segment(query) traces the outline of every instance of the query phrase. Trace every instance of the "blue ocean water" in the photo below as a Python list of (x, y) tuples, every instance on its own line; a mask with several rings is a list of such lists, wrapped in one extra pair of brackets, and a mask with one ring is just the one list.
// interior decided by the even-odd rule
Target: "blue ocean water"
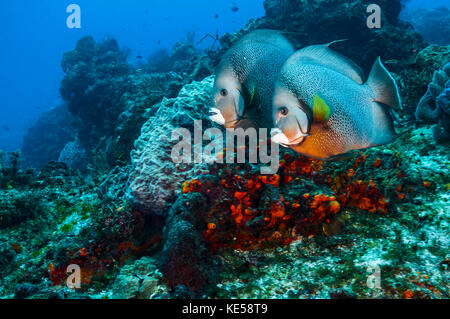
[[(8, 151), (20, 149), (24, 130), (35, 122), (39, 113), (60, 103), (59, 87), (63, 74), (60, 64), (62, 54), (74, 48), (76, 43), (82, 36), (90, 35), (99, 40), (108, 36), (116, 38), (120, 45), (131, 49), (130, 62), (136, 62), (135, 56), (147, 56), (158, 48), (171, 49), (176, 42), (185, 38), (186, 32), (195, 31), (197, 41), (208, 33), (215, 34), (218, 29), (220, 35), (238, 30), (250, 19), (264, 15), (263, 0), (247, 0), (237, 2), (238, 11), (234, 12), (229, 8), (233, 1), (184, 0), (153, 0), (149, 1), (133, 0), (98, 0), (94, 1), (86, 0), (69, 1), (51, 0), (21, 0), (17, 1), (0, 1), (0, 35), (3, 44), (0, 54), (0, 149)], [(66, 9), (70, 3), (77, 3), (82, 9), (82, 29), (69, 29), (66, 25), (67, 16)], [(205, 46), (212, 43), (210, 38), (199, 44)]]

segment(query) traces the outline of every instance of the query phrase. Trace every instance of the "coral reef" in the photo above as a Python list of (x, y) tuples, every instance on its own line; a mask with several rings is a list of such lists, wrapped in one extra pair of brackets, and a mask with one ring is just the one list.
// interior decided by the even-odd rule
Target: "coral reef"
[(175, 44), (170, 55), (167, 50), (161, 49), (157, 50), (149, 56), (147, 63), (141, 66), (145, 71), (151, 73), (166, 73), (172, 71), (183, 75), (183, 78), (187, 78), (191, 81), (200, 81), (214, 72), (214, 64), (218, 62), (217, 59), (212, 61), (211, 57), (200, 50), (196, 47), (194, 42), (195, 38), (195, 31), (186, 32), (186, 39)]
[(5, 155), (0, 149), (0, 189), (7, 189), (20, 188), (24, 185), (29, 183), (33, 174), (33, 170), (29, 169), (25, 171), (19, 169), (19, 153), (13, 152), (8, 154), (8, 159), (9, 160), (5, 161)]
[[(367, 1), (265, 0), (266, 16), (250, 22), (239, 32), (221, 37), (222, 50), (202, 52), (195, 48), (192, 33), (169, 54), (159, 53), (135, 68), (127, 63), (126, 54), (113, 39), (97, 42), (90, 37), (81, 38), (74, 50), (65, 54), (62, 63), (65, 74), (60, 91), (68, 106), (47, 111), (27, 134), (22, 152), (25, 164), (37, 167), (40, 171), (22, 170), (20, 153), (0, 154), (0, 298), (423, 298), (448, 298), (449, 196), (448, 145), (435, 143), (433, 136), (440, 141), (448, 134), (449, 66), (449, 46), (425, 46), (419, 36), (398, 18), (401, 1), (378, 1), (383, 8), (383, 29), (371, 30), (365, 26)], [(438, 124), (438, 128), (407, 122), (401, 124), (403, 133), (393, 144), (352, 153), (346, 160), (325, 162), (308, 159), (288, 149), (281, 149), (279, 170), (273, 175), (261, 175), (260, 164), (174, 164), (171, 159), (172, 148), (178, 141), (171, 140), (173, 129), (184, 128), (192, 134), (195, 120), (203, 120), (203, 130), (214, 125), (207, 117), (214, 77), (210, 75), (221, 54), (241, 36), (256, 28), (283, 29), (297, 47), (349, 37), (340, 50), (368, 68), (379, 54), (396, 73), (405, 109), (401, 117), (411, 117), (421, 96), (429, 89), (417, 108), (419, 117)], [(71, 263), (80, 266), (82, 283), (80, 290), (66, 287), (67, 268)], [(381, 267), (382, 286), (373, 290), (365, 284), (373, 267)]]
[[(60, 92), (67, 105), (50, 110), (43, 114), (35, 125), (25, 134), (23, 150), (25, 167), (34, 167), (39, 169), (49, 161), (60, 160), (68, 163), (71, 167), (85, 171), (88, 164), (93, 167), (108, 170), (118, 165), (124, 166), (130, 162), (129, 154), (133, 147), (133, 143), (139, 136), (141, 126), (147, 120), (146, 111), (164, 98), (175, 98), (182, 87), (194, 80), (201, 80), (212, 73), (213, 67), (209, 58), (198, 51), (190, 42), (179, 42), (170, 56), (170, 68), (158, 68), (162, 73), (155, 73), (150, 64), (134, 69), (127, 61), (127, 50), (120, 49), (115, 39), (109, 38), (97, 43), (92, 37), (88, 36), (79, 40), (74, 50), (65, 53), (61, 63), (65, 75), (61, 82)], [(73, 163), (75, 153), (81, 155), (77, 163)]]
[(188, 83), (188, 80), (174, 72), (164, 73), (155, 73), (149, 74), (138, 70), (136, 73), (130, 76), (130, 89), (121, 97), (121, 102), (125, 109), (120, 115), (118, 119), (118, 123), (111, 140), (107, 148), (107, 161), (111, 166), (127, 164), (130, 160), (130, 153), (133, 147), (134, 142), (139, 136), (142, 126), (148, 119), (147, 110), (164, 98), (173, 98), (177, 96), (179, 91), (183, 85)]
[[(341, 212), (356, 209), (382, 215), (386, 214), (390, 205), (406, 196), (402, 191), (403, 183), (418, 183), (411, 177), (405, 179), (412, 179), (405, 182), (401, 162), (394, 154), (384, 155), (384, 161), (379, 158), (369, 160), (365, 154), (357, 158), (351, 166), (345, 168), (330, 164), (325, 167), (324, 163), (301, 157), (296, 157), (286, 152), (278, 174), (268, 176), (252, 173), (250, 168), (241, 167), (219, 170), (220, 183), (205, 181), (200, 177), (184, 184), (183, 193), (199, 192), (206, 196), (214, 196), (208, 216), (202, 223), (207, 226), (204, 230), (204, 236), (213, 251), (219, 248), (227, 247), (243, 250), (268, 247), (281, 244), (289, 244), (299, 236), (308, 236), (321, 234), (330, 235), (341, 227), (344, 220)], [(383, 192), (379, 190), (380, 185), (386, 185), (387, 176), (397, 176), (390, 179), (391, 186), (385, 186)], [(362, 176), (375, 176), (369, 180), (363, 180)], [(380, 169), (384, 170), (383, 175), (374, 173)]]
[[(434, 298), (447, 298), (448, 290), (445, 285), (448, 266), (447, 246), (449, 238), (446, 234), (448, 223), (445, 217), (449, 208), (448, 185), (449, 179), (445, 162), (448, 161), (448, 151), (445, 147), (425, 142), (431, 140), (431, 129), (422, 128), (416, 131), (407, 133), (397, 142), (384, 151), (374, 149), (366, 152), (366, 164), (354, 171), (371, 177), (387, 174), (394, 175), (395, 162), (400, 160), (408, 175), (401, 178), (402, 190), (381, 191), (392, 196), (386, 215), (367, 213), (351, 209), (340, 232), (331, 235), (300, 236), (286, 248), (266, 249), (258, 252), (233, 250), (221, 254), (227, 271), (220, 274), (217, 296), (224, 298)], [(365, 284), (371, 270), (377, 265), (381, 268), (382, 283), (380, 289), (371, 289)], [(389, 175), (380, 185), (389, 185)], [(349, 166), (340, 162), (341, 169)], [(407, 197), (399, 197), (404, 191)], [(392, 181), (393, 187), (398, 182)]]
[(11, 190), (6, 193), (0, 195), (0, 229), (9, 228), (19, 224), (28, 219), (40, 217), (46, 209), (44, 203), (40, 197), (41, 194), (33, 191), (24, 192), (24, 191)]
[(0, 270), (2, 270), (3, 271), (5, 267), (13, 261), (16, 255), (16, 252), (14, 251), (12, 246), (7, 242), (0, 241)]
[(450, 139), (450, 62), (444, 66), (442, 70), (437, 70), (434, 74), (432, 82), (429, 85), (426, 93), (417, 105), (416, 114), (417, 119), (420, 120), (437, 124), (433, 129), (433, 137), (438, 142), (448, 142)]
[[(0, 279), (0, 295), (33, 298), (64, 298), (69, 295), (84, 296), (85, 288), (78, 292), (64, 290), (67, 266), (74, 263), (80, 265), (83, 276), (82, 280), (86, 289), (93, 286), (100, 291), (114, 279), (115, 275), (124, 263), (132, 257), (150, 254), (160, 246), (161, 238), (156, 222), (152, 220), (144, 220), (139, 212), (130, 208), (125, 199), (125, 192), (119, 194), (109, 182), (109, 178), (113, 179), (112, 174), (106, 179), (95, 181), (90, 177), (84, 178), (72, 171), (63, 163), (49, 162), (38, 175), (32, 175), (26, 184), (20, 184), (20, 189), (8, 188), (0, 190), (0, 238), (2, 257), (0, 264), (4, 273)], [(53, 297), (54, 287), (60, 287), (58, 295)], [(19, 170), (18, 175), (24, 173)]]

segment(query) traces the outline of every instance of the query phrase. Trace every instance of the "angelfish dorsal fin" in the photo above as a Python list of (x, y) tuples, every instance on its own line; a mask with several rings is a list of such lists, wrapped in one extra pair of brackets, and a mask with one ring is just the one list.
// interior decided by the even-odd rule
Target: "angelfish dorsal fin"
[(327, 104), (320, 96), (316, 94), (314, 97), (313, 106), (313, 116), (314, 122), (318, 123), (322, 123), (326, 124), (328, 121), (331, 115), (331, 110), (329, 106)]
[(350, 78), (359, 84), (363, 84), (363, 73), (360, 67), (354, 62), (350, 59), (333, 50), (330, 48), (333, 44), (345, 41), (346, 40), (339, 40), (326, 44), (309, 46), (304, 48), (299, 51), (298, 56), (301, 59), (305, 59), (309, 62), (312, 62), (338, 72)]

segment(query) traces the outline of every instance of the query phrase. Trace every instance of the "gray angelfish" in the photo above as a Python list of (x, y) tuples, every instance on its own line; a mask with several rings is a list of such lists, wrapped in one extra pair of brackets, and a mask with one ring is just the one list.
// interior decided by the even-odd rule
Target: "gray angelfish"
[(375, 62), (366, 83), (363, 79), (363, 74), (359, 67), (352, 61), (329, 48), (331, 44), (310, 46), (296, 52), (282, 67), (276, 84), (273, 102), (273, 115), (275, 127), (271, 132), (272, 140), (312, 158), (326, 160), (354, 150), (368, 148), (389, 143), (397, 137), (391, 115), (392, 109), (397, 110), (401, 109), (401, 102), (397, 86), (393, 78), (386, 69), (379, 58)]

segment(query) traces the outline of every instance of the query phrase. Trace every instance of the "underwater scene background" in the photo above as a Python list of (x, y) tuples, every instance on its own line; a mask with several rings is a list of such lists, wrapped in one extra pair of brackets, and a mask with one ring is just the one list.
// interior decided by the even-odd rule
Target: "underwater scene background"
[[(0, 298), (93, 298), (100, 299), (243, 298), (392, 298), (445, 299), (449, 298), (450, 128), (450, 12), (448, 1), (394, 0), (337, 0), (135, 1), (77, 0), (81, 15), (73, 17), (67, 1), (3, 1), (0, 5), (0, 33), (3, 45), (0, 60)], [(218, 65), (243, 37), (258, 29), (279, 30), (297, 50), (313, 45), (346, 39), (334, 49), (359, 65), (367, 78), (378, 56), (397, 84), (403, 106), (392, 119), (398, 136), (392, 143), (355, 151), (342, 159), (321, 161), (304, 156), (289, 148), (280, 148), (279, 167), (275, 174), (261, 175), (261, 164), (175, 163), (170, 157), (176, 142), (170, 138), (178, 127), (195, 134), (194, 120), (202, 120), (203, 129), (213, 128), (225, 133), (223, 126), (210, 120), (210, 110), (214, 105)], [(381, 7), (381, 25), (372, 29), (368, 23), (371, 3)]]

